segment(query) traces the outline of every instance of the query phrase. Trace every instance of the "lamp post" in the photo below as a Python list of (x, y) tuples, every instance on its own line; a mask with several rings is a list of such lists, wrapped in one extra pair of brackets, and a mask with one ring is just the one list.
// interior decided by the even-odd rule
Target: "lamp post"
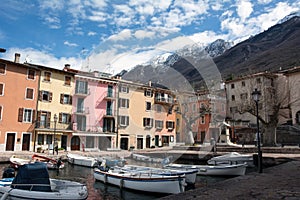
[(257, 126), (257, 140), (258, 156), (258, 172), (261, 173), (262, 173), (262, 158), (261, 145), (259, 129), (259, 124), (258, 105), (259, 99), (260, 101), (261, 92), (257, 90), (257, 87), (252, 93), (253, 100), (255, 101), (256, 105), (256, 110)]
[(54, 132), (53, 145), (53, 155), (54, 155), (55, 141), (56, 128), (56, 124), (58, 119), (56, 114), (54, 114)]

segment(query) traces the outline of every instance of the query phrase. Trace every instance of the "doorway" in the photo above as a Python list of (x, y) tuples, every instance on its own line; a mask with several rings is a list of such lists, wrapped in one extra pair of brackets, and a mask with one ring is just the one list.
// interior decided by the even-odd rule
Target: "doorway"
[(80, 140), (79, 136), (73, 136), (71, 140), (71, 150), (80, 150)]
[(68, 139), (67, 135), (62, 135), (61, 142), (61, 148), (63, 148), (66, 152), (67, 148), (67, 137)]
[(29, 151), (30, 149), (30, 138), (31, 134), (24, 133), (23, 135), (22, 144), (22, 151)]
[(15, 133), (7, 133), (6, 147), (6, 151), (14, 151), (15, 143)]
[(120, 142), (121, 144), (120, 143), (120, 148), (124, 150), (128, 150), (129, 149), (128, 144), (128, 138), (121, 138)]

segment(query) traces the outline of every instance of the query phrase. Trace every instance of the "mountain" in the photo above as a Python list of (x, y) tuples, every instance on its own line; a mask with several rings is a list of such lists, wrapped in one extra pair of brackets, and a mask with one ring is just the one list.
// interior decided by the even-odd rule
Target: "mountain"
[(201, 74), (196, 70), (194, 65), (199, 65), (196, 63), (200, 63), (204, 60), (212, 60), (211, 58), (221, 55), (228, 49), (232, 46), (232, 43), (219, 39), (206, 46), (200, 43), (189, 45), (183, 48), (178, 50), (174, 53), (166, 53), (159, 56), (155, 57), (145, 64), (136, 66), (127, 73), (123, 74), (123, 79), (139, 82), (146, 83), (150, 81), (154, 83), (162, 84), (164, 82), (177, 80), (182, 77), (192, 84), (193, 84), (201, 80)]
[(196, 89), (206, 89), (209, 80), (214, 80), (219, 73), (223, 80), (257, 72), (266, 71), (274, 72), (296, 66), (300, 66), (300, 17), (295, 14), (285, 18), (278, 23), (267, 30), (233, 46), (229, 43), (223, 40), (218, 40), (205, 47), (201, 44), (197, 44), (183, 48), (172, 54), (165, 54), (155, 58), (145, 65), (139, 65), (123, 75), (124, 79), (145, 83), (149, 81), (168, 84), (180, 80), (179, 87), (180, 83), (187, 82)]
[(279, 24), (277, 24), (271, 27), (267, 30), (240, 43), (229, 49), (221, 55), (215, 58), (214, 61), (221, 72), (223, 77), (226, 78), (233, 75), (242, 75), (262, 71), (269, 71), (273, 72), (281, 69), (285, 69), (300, 65), (300, 16), (295, 16)]

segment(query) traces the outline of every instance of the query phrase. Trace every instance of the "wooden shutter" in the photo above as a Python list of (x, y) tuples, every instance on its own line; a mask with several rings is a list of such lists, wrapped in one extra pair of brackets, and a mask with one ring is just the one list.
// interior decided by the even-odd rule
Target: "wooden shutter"
[(126, 99), (126, 105), (127, 103), (126, 107), (129, 108), (129, 99)]
[(3, 84), (0, 84), (0, 95), (3, 95)]
[(32, 111), (32, 123), (35, 123), (36, 119), (35, 121), (35, 113), (36, 115), (34, 108)]
[(72, 96), (70, 94), (69, 99), (69, 104), (72, 105)]
[(64, 94), (60, 94), (60, 103), (63, 104)]
[(51, 116), (51, 112), (47, 112), (47, 120), (46, 124), (47, 128), (50, 128)]
[(127, 120), (126, 121), (126, 125), (129, 126), (129, 116), (126, 116)]
[(49, 92), (49, 102), (52, 102), (52, 98), (53, 94), (52, 92)]
[(23, 114), (24, 108), (19, 108), (18, 117), (18, 122), (22, 122), (23, 120)]
[(59, 113), (59, 120), (58, 118), (59, 121), (57, 122), (61, 123), (62, 121), (62, 113)]
[(39, 95), (38, 100), (41, 101), (42, 101), (42, 91), (39, 91)]

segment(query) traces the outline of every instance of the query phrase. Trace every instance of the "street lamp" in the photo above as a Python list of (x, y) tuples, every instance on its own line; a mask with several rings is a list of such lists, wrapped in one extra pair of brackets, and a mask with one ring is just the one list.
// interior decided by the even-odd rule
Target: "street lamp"
[(58, 119), (56, 114), (54, 114), (54, 133), (53, 146), (53, 155), (54, 155), (55, 141), (56, 128), (56, 124)]
[(261, 94), (261, 92), (257, 90), (257, 87), (252, 93), (253, 100), (255, 101), (256, 105), (256, 110), (257, 126), (257, 140), (258, 156), (258, 172), (261, 173), (262, 173), (262, 153), (261, 148), (260, 144), (261, 145), (259, 129), (259, 121), (258, 108), (258, 104)]

